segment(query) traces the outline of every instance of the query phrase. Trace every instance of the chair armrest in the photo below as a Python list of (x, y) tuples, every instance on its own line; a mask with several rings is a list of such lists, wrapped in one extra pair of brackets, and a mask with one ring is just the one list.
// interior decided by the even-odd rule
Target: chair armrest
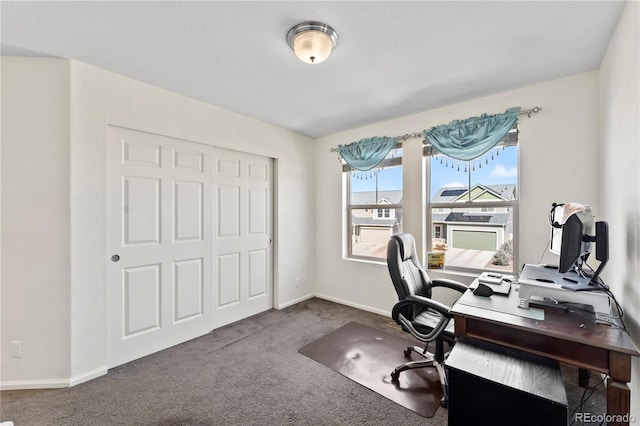
[[(425, 343), (432, 341), (438, 337), (443, 332), (452, 316), (449, 312), (449, 307), (439, 302), (422, 296), (415, 295), (411, 295), (394, 305), (392, 312), (392, 317), (396, 323), (401, 325), (417, 339)], [(406, 307), (417, 305), (421, 307), (428, 308), (438, 313), (440, 318), (436, 326), (428, 334), (424, 334), (415, 329), (412, 323), (402, 313)]]
[[(414, 305), (419, 305), (423, 307), (431, 309), (441, 314), (450, 318), (451, 316), (449, 313), (450, 307), (444, 304), (433, 299), (418, 295), (408, 295), (403, 301), (410, 302)], [(403, 302), (399, 302), (395, 305), (397, 305)]]
[(442, 317), (448, 320), (453, 316), (449, 312), (450, 308), (446, 305), (437, 301), (422, 296), (414, 295), (410, 295), (395, 304), (392, 310), (392, 317), (397, 323), (400, 314), (404, 309), (410, 306), (417, 306), (430, 309), (437, 312)]
[(455, 290), (463, 294), (468, 288), (468, 286), (453, 280), (447, 279), (432, 279), (432, 286), (437, 287), (444, 287)]

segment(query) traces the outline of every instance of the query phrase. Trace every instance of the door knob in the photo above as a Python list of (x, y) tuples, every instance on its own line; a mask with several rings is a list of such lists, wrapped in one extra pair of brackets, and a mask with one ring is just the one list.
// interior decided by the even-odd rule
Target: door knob
[(111, 261), (114, 262), (118, 262), (120, 260), (120, 256), (116, 254), (115, 254), (111, 256)]

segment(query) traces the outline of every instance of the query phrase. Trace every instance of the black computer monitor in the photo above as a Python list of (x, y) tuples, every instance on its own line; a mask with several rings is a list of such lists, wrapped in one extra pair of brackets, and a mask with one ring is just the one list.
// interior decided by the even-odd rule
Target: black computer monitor
[(562, 232), (559, 263), (558, 268), (560, 273), (565, 273), (576, 268), (580, 268), (587, 259), (591, 251), (591, 243), (588, 241), (584, 241), (584, 236), (588, 236), (585, 232), (586, 230), (582, 220), (577, 213), (568, 218), (562, 226)]
[(551, 239), (549, 248), (551, 252), (560, 255), (558, 268), (559, 272), (564, 273), (574, 270), (579, 270), (590, 255), (591, 250), (594, 221), (593, 215), (590, 206), (576, 203), (570, 203), (558, 204), (554, 203), (550, 215), (550, 223), (552, 227)]
[[(585, 277), (590, 277), (590, 285), (605, 285), (598, 278), (608, 259), (608, 223), (603, 221), (595, 222), (590, 206), (584, 206), (584, 210), (572, 211), (568, 217), (562, 218), (565, 222), (561, 225), (551, 222), (555, 229), (552, 233), (551, 251), (560, 254), (558, 270), (561, 274), (574, 271)], [(593, 243), (595, 243), (596, 258), (600, 263), (596, 271), (586, 270), (584, 265), (591, 254)]]

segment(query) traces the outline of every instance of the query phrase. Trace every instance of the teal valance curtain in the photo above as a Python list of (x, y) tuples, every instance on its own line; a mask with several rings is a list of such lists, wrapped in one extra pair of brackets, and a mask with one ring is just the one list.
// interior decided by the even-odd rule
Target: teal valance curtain
[(397, 143), (397, 137), (389, 137), (383, 136), (364, 139), (345, 145), (339, 145), (338, 150), (341, 157), (347, 164), (350, 168), (361, 171), (367, 171), (372, 169), (382, 162)]
[(446, 125), (437, 126), (423, 132), (426, 139), (436, 151), (458, 160), (465, 161), (474, 159), (484, 154), (500, 142), (507, 134), (517, 121), (520, 107), (509, 108), (504, 114), (489, 115), (483, 114), (478, 117), (473, 117), (463, 120), (455, 120)]

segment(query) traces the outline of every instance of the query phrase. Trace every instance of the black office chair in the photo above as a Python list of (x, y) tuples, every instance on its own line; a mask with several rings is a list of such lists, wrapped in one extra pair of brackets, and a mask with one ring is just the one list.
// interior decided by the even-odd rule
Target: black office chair
[[(391, 375), (392, 380), (397, 383), (401, 372), (410, 369), (428, 367), (434, 367), (438, 373), (444, 394), (441, 405), (446, 408), (447, 400), (447, 381), (443, 365), (445, 359), (444, 342), (448, 343), (450, 348), (454, 343), (453, 325), (449, 311), (450, 307), (431, 298), (432, 287), (446, 287), (463, 293), (468, 287), (453, 280), (441, 279), (430, 280), (419, 262), (413, 236), (408, 233), (393, 234), (388, 242), (387, 253), (387, 264), (391, 278), (399, 298), (399, 302), (393, 307), (392, 316), (395, 322), (402, 326), (403, 330), (410, 333), (419, 341), (425, 343), (425, 347), (411, 346), (406, 348), (404, 352), (405, 357), (409, 358), (412, 352), (416, 352), (426, 359), (408, 362), (395, 368)], [(435, 341), (435, 354), (427, 351), (428, 343)]]

